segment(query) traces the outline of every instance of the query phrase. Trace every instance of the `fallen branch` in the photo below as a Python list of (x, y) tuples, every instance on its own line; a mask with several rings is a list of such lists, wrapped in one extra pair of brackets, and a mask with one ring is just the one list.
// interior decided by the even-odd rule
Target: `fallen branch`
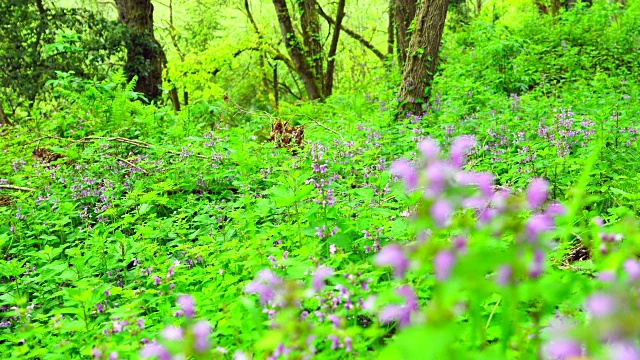
[[(62, 141), (66, 141), (74, 143), (91, 143), (97, 140), (102, 140), (114, 142), (118, 142), (127, 144), (147, 149), (154, 147), (154, 145), (144, 142), (137, 140), (119, 137), (109, 137), (89, 136), (84, 138), (78, 139), (63, 138), (53, 135), (55, 136), (44, 136), (40, 138), (33, 141), (29, 142), (24, 145), (25, 146), (32, 143), (41, 141), (43, 139), (49, 138), (58, 140)], [(210, 157), (202, 155), (195, 154), (191, 156), (194, 156), (198, 158), (210, 160)], [(180, 152), (164, 149), (168, 153), (175, 155), (181, 155)]]
[(145, 170), (139, 166), (136, 165), (125, 159), (119, 158), (116, 159), (126, 164), (130, 167), (134, 169), (139, 170), (145, 174), (146, 175), (150, 174)]
[(345, 141), (343, 137), (340, 133), (336, 131), (317, 121), (317, 120), (306, 114), (295, 114), (298, 116), (305, 116), (317, 125), (325, 129), (326, 130), (331, 132), (335, 134), (340, 137), (340, 138), (343, 142)]
[(16, 190), (18, 191), (33, 192), (37, 190), (35, 189), (11, 185), (5, 184), (0, 184), (0, 189)]

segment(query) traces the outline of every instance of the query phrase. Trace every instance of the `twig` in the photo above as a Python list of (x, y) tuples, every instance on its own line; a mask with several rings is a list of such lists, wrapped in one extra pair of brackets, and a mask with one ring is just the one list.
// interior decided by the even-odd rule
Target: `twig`
[(295, 114), (298, 116), (305, 116), (317, 125), (335, 134), (340, 137), (340, 138), (343, 142), (345, 141), (343, 136), (338, 132), (332, 129), (317, 121), (317, 120), (306, 114)]
[(36, 189), (11, 185), (5, 184), (0, 184), (0, 189), (4, 189), (15, 190), (19, 191), (32, 192), (36, 191)]
[[(75, 143), (91, 143), (97, 140), (102, 140), (114, 142), (119, 142), (147, 149), (154, 147), (154, 145), (140, 141), (126, 138), (118, 137), (109, 137), (89, 136), (84, 138), (78, 139), (62, 138), (57, 136), (53, 136), (49, 135), (24, 144), (24, 146), (28, 145), (35, 142), (38, 142), (44, 139), (48, 138)], [(191, 156), (194, 156), (198, 158), (210, 160), (210, 157), (202, 155), (195, 154)], [(167, 152), (174, 155), (180, 155), (180, 153), (172, 150), (164, 149)]]
[(121, 161), (128, 165), (132, 168), (137, 169), (141, 171), (145, 174), (148, 175), (149, 173), (145, 170), (139, 166), (137, 166), (129, 161), (125, 159), (119, 158), (118, 156), (117, 160)]

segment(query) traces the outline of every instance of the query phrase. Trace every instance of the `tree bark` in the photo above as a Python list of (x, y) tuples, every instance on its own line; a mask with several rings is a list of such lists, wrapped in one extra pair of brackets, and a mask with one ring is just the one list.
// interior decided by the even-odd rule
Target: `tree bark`
[(410, 33), (409, 29), (416, 15), (417, 8), (416, 1), (418, 0), (395, 0), (395, 13), (396, 35), (396, 41), (398, 52), (398, 59), (401, 69), (404, 65), (407, 58), (407, 50), (409, 47)]
[(410, 113), (420, 115), (423, 111), (423, 103), (428, 101), (430, 88), (434, 75), (448, 7), (450, 0), (422, 0), (416, 16), (415, 28), (410, 41), (406, 62), (403, 69), (402, 80), (398, 96), (401, 101), (400, 115)]
[(302, 80), (310, 100), (315, 100), (323, 98), (320, 86), (316, 80), (310, 64), (307, 60), (303, 47), (295, 33), (289, 12), (287, 7), (286, 0), (273, 0), (274, 5), (280, 26), (282, 37), (291, 59), (295, 63), (296, 70)]
[(2, 101), (0, 101), (0, 125), (4, 126), (5, 125), (11, 125), (11, 123), (4, 112), (3, 105)]
[(336, 18), (336, 22), (334, 28), (332, 39), (328, 56), (328, 60), (325, 83), (325, 96), (331, 96), (333, 89), (335, 66), (335, 56), (337, 52), (337, 48), (339, 41), (340, 31), (343, 19), (345, 15), (345, 6), (346, 0), (339, 0)]
[(389, 1), (388, 16), (388, 26), (387, 35), (388, 35), (387, 42), (387, 54), (392, 56), (394, 52), (395, 38), (395, 4), (394, 0)]
[(316, 0), (299, 0), (298, 5), (300, 13), (300, 18), (303, 41), (306, 56), (309, 61), (312, 70), (316, 81), (322, 90), (324, 86), (323, 81), (324, 77), (323, 60), (323, 47), (320, 38), (320, 27), (318, 13), (318, 6)]
[(129, 29), (131, 38), (127, 45), (127, 61), (125, 67), (125, 71), (130, 79), (138, 75), (138, 80), (136, 84), (135, 91), (143, 93), (147, 99), (152, 100), (159, 98), (161, 96), (162, 72), (166, 62), (166, 56), (161, 46), (154, 36), (153, 19), (153, 6), (150, 0), (115, 0), (118, 11), (118, 21)]

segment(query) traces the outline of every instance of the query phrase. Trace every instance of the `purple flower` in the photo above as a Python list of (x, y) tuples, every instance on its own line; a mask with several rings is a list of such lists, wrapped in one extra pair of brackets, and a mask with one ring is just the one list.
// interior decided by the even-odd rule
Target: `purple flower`
[(378, 266), (386, 266), (388, 265), (392, 267), (395, 276), (399, 278), (403, 276), (408, 267), (408, 261), (405, 256), (402, 250), (397, 244), (391, 244), (386, 246), (375, 255), (374, 260), (374, 264)]
[(199, 353), (206, 351), (210, 346), (208, 337), (211, 332), (211, 327), (208, 321), (202, 320), (197, 322), (192, 326), (191, 330), (194, 337), (194, 350)]
[(450, 216), (453, 211), (453, 207), (451, 205), (447, 200), (443, 199), (439, 199), (431, 206), (430, 213), (431, 217), (432, 217), (437, 225), (441, 227), (445, 226), (449, 220)]
[(330, 244), (329, 249), (330, 254), (331, 256), (335, 255), (335, 253), (337, 249), (335, 244)]
[(427, 180), (427, 189), (424, 195), (429, 198), (433, 198), (437, 196), (442, 193), (445, 189), (447, 182), (449, 176), (451, 171), (449, 165), (441, 161), (436, 161), (428, 166), (425, 171), (425, 175)]
[(111, 352), (109, 356), (109, 360), (117, 360), (118, 358), (118, 353), (116, 352)]
[(417, 146), (421, 152), (425, 160), (429, 163), (436, 161), (438, 157), (440, 149), (437, 143), (432, 139), (432, 138), (428, 137), (421, 141)]
[(390, 169), (392, 174), (400, 177), (404, 181), (406, 191), (409, 192), (414, 191), (417, 185), (418, 179), (417, 173), (412, 165), (406, 160), (402, 159), (398, 159), (392, 163)]
[(335, 314), (331, 314), (327, 316), (327, 320), (331, 321), (333, 325), (334, 328), (338, 328), (339, 326), (339, 319)]
[(534, 257), (533, 261), (529, 264), (528, 272), (530, 277), (532, 278), (536, 278), (540, 276), (541, 275), (543, 271), (544, 259), (544, 254), (541, 250), (537, 249), (534, 252)]
[(271, 270), (267, 269), (263, 269), (257, 274), (256, 279), (247, 285), (244, 290), (246, 293), (251, 294), (253, 293), (258, 295), (262, 304), (264, 304), (274, 299), (275, 293), (275, 287), (281, 283), (281, 281)]
[(93, 359), (100, 359), (102, 357), (103, 353), (100, 349), (94, 347), (93, 349), (92, 347), (92, 355)]
[(530, 209), (535, 209), (539, 207), (547, 200), (549, 192), (549, 185), (547, 181), (540, 178), (536, 178), (531, 181), (526, 190), (526, 197), (528, 205)]
[(155, 357), (159, 360), (171, 360), (171, 356), (167, 349), (161, 345), (155, 342), (152, 342), (145, 345), (140, 352), (140, 358), (148, 358)]
[(617, 305), (617, 301), (610, 295), (602, 293), (597, 293), (590, 296), (587, 300), (585, 305), (589, 313), (595, 318), (601, 318), (606, 317), (611, 314), (615, 311)]
[(513, 272), (512, 267), (509, 265), (501, 265), (497, 270), (495, 280), (496, 278), (496, 281), (499, 285), (504, 286), (508, 284), (511, 280)]
[(141, 330), (145, 328), (144, 323), (144, 318), (139, 318), (137, 322), (137, 325), (140, 330)]
[(448, 250), (441, 250), (434, 256), (433, 263), (435, 275), (437, 280), (441, 282), (447, 280), (450, 275), (453, 266), (455, 262), (455, 255)]
[(154, 277), (154, 285), (159, 285), (161, 283), (161, 279), (159, 277), (155, 276)]
[(161, 335), (165, 340), (171, 340), (175, 341), (183, 339), (184, 335), (183, 329), (179, 327), (173, 326), (167, 326), (162, 330)]
[(321, 266), (314, 272), (312, 280), (312, 286), (314, 290), (314, 291), (319, 292), (322, 288), (324, 284), (324, 280), (328, 277), (332, 276), (334, 272), (333, 273), (333, 269), (327, 267)]
[(345, 351), (347, 352), (351, 352), (352, 350), (352, 339), (349, 337), (345, 337), (344, 339), (345, 347)]
[(640, 262), (637, 260), (633, 259), (629, 259), (624, 262), (623, 267), (624, 271), (628, 274), (629, 278), (630, 281), (634, 281), (640, 278)]
[(388, 323), (393, 321), (397, 321), (399, 326), (407, 326), (410, 322), (410, 316), (412, 312), (417, 310), (417, 299), (411, 287), (407, 286), (404, 286), (395, 291), (404, 298), (405, 303), (402, 305), (393, 304), (385, 306), (380, 312), (378, 316), (379, 320), (383, 323)]
[(450, 158), (452, 163), (456, 168), (460, 168), (464, 163), (466, 152), (476, 144), (475, 140), (473, 136), (462, 136), (455, 139), (452, 144), (450, 150)]
[(195, 312), (194, 310), (195, 302), (192, 296), (188, 295), (181, 295), (176, 299), (176, 303), (181, 309), (186, 317), (191, 318), (193, 317)]
[(640, 360), (640, 350), (636, 344), (632, 342), (628, 341), (621, 341), (612, 343), (608, 346), (609, 350), (609, 359), (622, 360)]
[(339, 347), (340, 343), (339, 342), (339, 338), (335, 335), (331, 334), (327, 336), (327, 339), (331, 341), (331, 347), (330, 345), (331, 350), (337, 350)]
[(525, 225), (525, 231), (526, 239), (531, 243), (535, 243), (538, 239), (541, 234), (549, 231), (553, 229), (554, 225), (551, 216), (544, 214), (537, 214), (530, 217)]
[(579, 358), (582, 354), (582, 350), (580, 345), (577, 341), (570, 339), (560, 339), (548, 342), (544, 347), (544, 352), (551, 358), (555, 360), (567, 360), (573, 358)]
[(494, 177), (492, 174), (483, 172), (479, 173), (475, 172), (460, 172), (455, 175), (456, 180), (460, 185), (467, 186), (472, 185), (477, 186), (484, 196), (488, 198), (493, 195), (493, 191), (492, 187), (494, 182)]

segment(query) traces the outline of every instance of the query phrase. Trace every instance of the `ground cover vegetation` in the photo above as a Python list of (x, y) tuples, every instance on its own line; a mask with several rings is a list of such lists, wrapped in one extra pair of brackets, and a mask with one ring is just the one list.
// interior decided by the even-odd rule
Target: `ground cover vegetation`
[(0, 352), (3, 358), (56, 359), (212, 359), (382, 358), (387, 359), (640, 359), (640, 260), (638, 119), (640, 115), (640, 1), (556, 2), (341, 1), (169, 1), (61, 2), (9, 0), (0, 3), (0, 254)]

